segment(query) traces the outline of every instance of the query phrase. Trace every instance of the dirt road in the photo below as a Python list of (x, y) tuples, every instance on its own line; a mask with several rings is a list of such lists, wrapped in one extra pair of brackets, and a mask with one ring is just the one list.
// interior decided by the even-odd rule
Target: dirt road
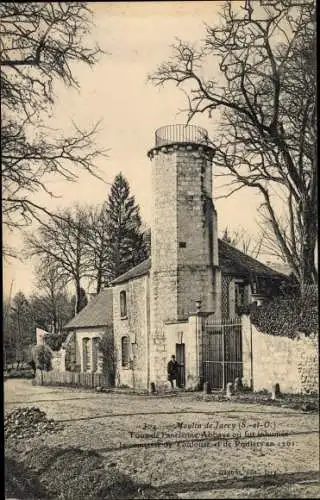
[[(19, 406), (37, 406), (51, 418), (64, 422), (65, 428), (57, 434), (32, 438), (26, 444), (27, 448), (43, 443), (51, 447), (73, 446), (86, 450), (94, 450), (102, 456), (106, 466), (115, 467), (138, 482), (149, 483), (156, 487), (165, 487), (169, 496), (173, 492), (182, 498), (243, 498), (258, 497), (263, 489), (272, 498), (272, 488), (276, 497), (286, 497), (294, 485), (299, 497), (308, 498), (314, 496), (320, 498), (319, 487), (316, 482), (319, 459), (318, 428), (318, 415), (305, 414), (289, 409), (231, 402), (205, 402), (196, 393), (182, 394), (170, 397), (139, 396), (111, 393), (95, 393), (83, 390), (33, 386), (29, 380), (12, 380), (5, 381), (4, 394), (6, 411)], [(283, 496), (277, 496), (280, 490), (284, 492)]]

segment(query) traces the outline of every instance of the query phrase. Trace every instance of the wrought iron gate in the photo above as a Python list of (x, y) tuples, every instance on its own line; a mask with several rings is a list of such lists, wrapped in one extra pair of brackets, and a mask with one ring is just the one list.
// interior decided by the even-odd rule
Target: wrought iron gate
[(203, 382), (208, 382), (211, 389), (216, 389), (223, 390), (228, 382), (234, 382), (235, 378), (243, 376), (242, 351), (242, 334), (241, 321), (237, 318), (235, 319), (227, 319), (218, 323), (212, 323), (208, 320), (204, 326), (202, 348)]

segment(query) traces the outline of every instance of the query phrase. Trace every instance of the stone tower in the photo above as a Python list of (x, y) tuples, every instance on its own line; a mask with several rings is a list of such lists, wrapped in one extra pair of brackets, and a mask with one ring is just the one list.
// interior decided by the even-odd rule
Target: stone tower
[(163, 366), (166, 357), (164, 325), (167, 322), (177, 322), (185, 320), (196, 309), (195, 300), (202, 300), (202, 310), (212, 314), (216, 308), (216, 290), (215, 269), (218, 264), (218, 254), (216, 214), (212, 199), (212, 161), (214, 154), (214, 149), (208, 145), (208, 135), (206, 130), (197, 126), (172, 125), (159, 128), (155, 134), (155, 146), (147, 153), (152, 162), (152, 192), (153, 198), (151, 236), (151, 269), (150, 282), (151, 340), (157, 347), (151, 363), (157, 366)]

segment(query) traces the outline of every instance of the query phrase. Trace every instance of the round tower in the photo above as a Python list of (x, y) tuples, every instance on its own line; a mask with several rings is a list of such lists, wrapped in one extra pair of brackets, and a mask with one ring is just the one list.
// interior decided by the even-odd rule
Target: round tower
[[(203, 312), (213, 313), (215, 309), (215, 267), (218, 263), (216, 213), (212, 199), (212, 161), (215, 151), (209, 144), (207, 131), (201, 127), (189, 125), (169, 125), (158, 129), (155, 133), (155, 146), (147, 153), (152, 162), (152, 191), (153, 197), (151, 235), (151, 275), (150, 292), (151, 320), (151, 336), (158, 339), (159, 343), (164, 334), (163, 323), (183, 321), (196, 309), (195, 300), (201, 300)], [(155, 364), (161, 360), (154, 359)]]

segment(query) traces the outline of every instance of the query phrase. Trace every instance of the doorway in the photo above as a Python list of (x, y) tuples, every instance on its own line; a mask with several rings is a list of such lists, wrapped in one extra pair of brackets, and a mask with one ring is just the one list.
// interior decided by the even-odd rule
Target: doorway
[(181, 344), (176, 344), (176, 360), (179, 366), (178, 369), (177, 387), (182, 388), (186, 387), (185, 386), (185, 344), (183, 343), (179, 343)]

